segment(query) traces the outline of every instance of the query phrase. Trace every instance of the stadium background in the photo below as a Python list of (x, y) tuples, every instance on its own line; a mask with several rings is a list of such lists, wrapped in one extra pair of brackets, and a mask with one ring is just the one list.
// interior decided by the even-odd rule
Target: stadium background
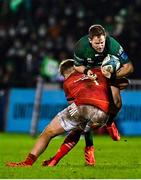
[[(43, 91), (41, 99), (40, 114), (39, 122), (37, 129), (39, 133), (43, 128), (59, 110), (66, 106), (66, 102), (64, 96), (62, 88), (62, 78), (56, 73), (59, 62), (64, 59), (73, 57), (73, 48), (76, 41), (86, 34), (90, 25), (98, 23), (103, 25), (109, 33), (119, 41), (127, 52), (135, 67), (135, 72), (130, 77), (131, 83), (127, 90), (122, 92), (123, 104), (122, 110), (117, 118), (117, 123), (120, 133), (124, 135), (141, 135), (141, 86), (140, 75), (141, 59), (140, 61), (141, 53), (140, 47), (141, 41), (140, 35), (141, 29), (141, 0), (126, 0), (122, 1), (102, 0), (97, 1), (89, 0), (88, 1), (84, 0), (70, 1), (64, 0), (53, 0), (49, 1), (45, 0), (0, 0), (0, 130), (5, 132), (19, 132), (29, 133), (31, 128), (31, 122), (33, 115), (33, 110), (35, 99), (37, 95), (36, 86), (43, 86)], [(44, 83), (42, 84), (40, 77), (40, 73), (44, 79)]]

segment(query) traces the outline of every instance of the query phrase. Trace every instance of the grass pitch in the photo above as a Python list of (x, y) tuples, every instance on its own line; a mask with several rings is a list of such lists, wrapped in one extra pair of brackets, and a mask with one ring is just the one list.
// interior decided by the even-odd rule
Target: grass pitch
[(42, 167), (41, 164), (42, 161), (51, 157), (56, 151), (60, 145), (63, 141), (64, 137), (61, 137), (53, 139), (48, 148), (40, 157), (33, 167), (23, 168), (25, 167), (19, 168), (18, 167), (14, 168), (6, 167), (5, 164), (8, 161), (13, 161), (18, 162), (24, 159), (31, 149), (36, 140), (32, 138), (28, 135), (19, 134), (11, 134), (1, 133), (0, 136), (0, 178), (15, 179), (77, 179), (124, 179), (128, 178), (137, 179), (141, 179), (141, 137), (122, 137), (120, 142), (115, 142), (108, 136), (96, 136), (94, 139), (95, 148), (96, 166), (92, 167), (85, 166), (84, 161), (84, 147), (85, 145), (83, 137), (73, 150), (61, 160), (57, 166), (53, 167)]

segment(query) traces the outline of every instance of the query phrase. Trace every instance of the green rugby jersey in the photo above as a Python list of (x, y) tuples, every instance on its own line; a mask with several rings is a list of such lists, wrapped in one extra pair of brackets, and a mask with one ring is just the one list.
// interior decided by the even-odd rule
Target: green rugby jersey
[(120, 44), (113, 38), (109, 36), (106, 37), (105, 47), (103, 52), (101, 53), (96, 52), (94, 48), (93, 49), (90, 42), (89, 44), (88, 35), (87, 35), (83, 37), (76, 43), (76, 44), (74, 48), (74, 63), (76, 66), (80, 66), (83, 65), (89, 68), (96, 67), (97, 67), (101, 66), (103, 59), (109, 54), (117, 56), (120, 60), (121, 64), (125, 64), (129, 62), (131, 62), (130, 61), (127, 54), (125, 52)]

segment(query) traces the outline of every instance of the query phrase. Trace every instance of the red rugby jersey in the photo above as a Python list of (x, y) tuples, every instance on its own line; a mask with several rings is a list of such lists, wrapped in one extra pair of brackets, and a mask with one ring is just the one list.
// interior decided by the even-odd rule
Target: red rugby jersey
[(74, 99), (74, 102), (78, 105), (93, 105), (99, 108), (105, 112), (108, 113), (109, 111), (109, 92), (107, 80), (102, 74), (100, 69), (98, 68), (93, 68), (92, 70), (97, 76), (97, 82), (94, 81), (90, 79), (85, 75), (81, 73), (75, 72), (68, 77), (64, 82), (64, 89), (66, 96), (67, 100), (71, 100)]

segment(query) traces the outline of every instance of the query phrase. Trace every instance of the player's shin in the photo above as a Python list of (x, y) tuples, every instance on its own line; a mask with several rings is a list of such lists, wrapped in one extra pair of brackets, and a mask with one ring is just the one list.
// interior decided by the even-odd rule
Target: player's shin
[(85, 132), (84, 136), (85, 138), (86, 147), (93, 146), (93, 136), (91, 131), (87, 131), (89, 132)]
[(51, 122), (44, 130), (40, 136), (34, 147), (30, 153), (35, 155), (37, 157), (44, 152), (44, 151), (47, 147), (51, 139), (56, 136), (63, 133), (64, 132), (65, 132), (64, 128), (60, 125), (60, 122), (58, 116), (56, 116)]
[(69, 134), (68, 135), (65, 139), (63, 143), (59, 149), (58, 150), (55, 156), (53, 157), (49, 160), (47, 160), (43, 161), (42, 165), (45, 166), (53, 166), (57, 165), (57, 164), (70, 150), (76, 145), (80, 138), (81, 132), (82, 131), (76, 130), (73, 131)]
[(90, 131), (86, 132), (85, 131), (84, 138), (85, 136), (85, 141), (86, 145), (84, 150), (85, 160), (86, 165), (93, 166), (91, 165), (95, 165), (96, 162), (94, 154), (93, 138), (92, 132)]

